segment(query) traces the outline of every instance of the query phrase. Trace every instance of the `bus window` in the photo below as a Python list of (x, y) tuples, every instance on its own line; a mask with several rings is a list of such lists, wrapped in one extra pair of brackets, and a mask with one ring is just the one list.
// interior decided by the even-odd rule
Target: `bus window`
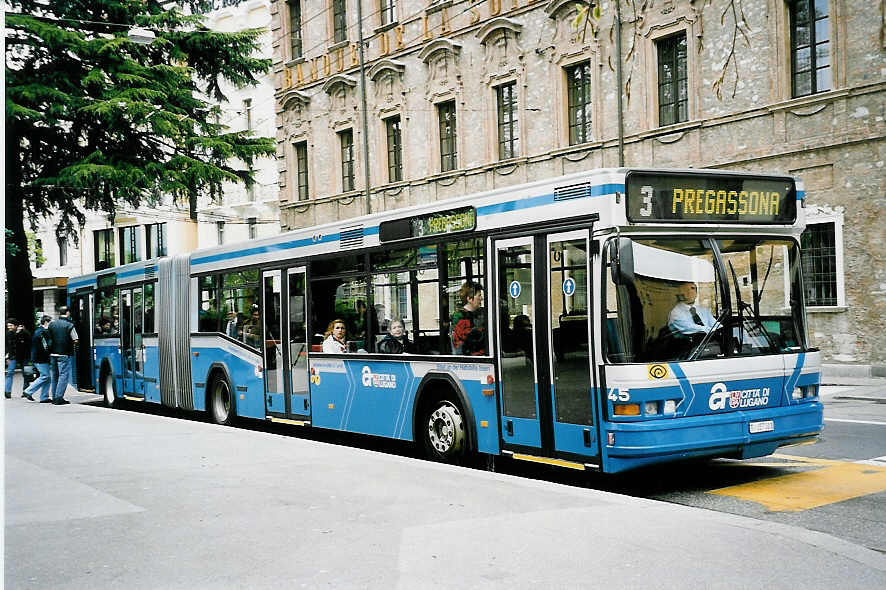
[[(447, 271), (447, 281), (446, 285), (447, 299), (444, 303), (441, 330), (448, 340), (452, 327), (451, 322), (451, 316), (466, 305), (461, 299), (460, 292), (466, 283), (470, 282), (485, 286), (485, 258), (484, 243), (482, 239), (469, 239), (446, 244), (443, 254), (444, 261)], [(475, 312), (476, 321), (483, 326), (483, 331), (487, 332), (485, 323), (488, 317), (485, 305)], [(453, 354), (451, 343), (444, 344), (444, 353)]]
[(258, 269), (238, 271), (222, 275), (222, 316), (228, 319), (225, 330), (232, 321), (236, 321), (236, 330), (233, 335), (227, 334), (251, 347), (258, 349), (261, 344), (261, 318), (259, 272)]
[(155, 304), (154, 292), (156, 283), (151, 282), (144, 285), (144, 333), (148, 334), (156, 332), (154, 320)]
[(198, 317), (198, 332), (221, 332), (218, 302), (218, 277), (214, 275), (209, 276), (203, 276), (199, 278), (198, 283), (200, 302)]
[(731, 349), (734, 354), (747, 355), (786, 351), (799, 347), (801, 343), (802, 310), (800, 303), (799, 270), (796, 266), (795, 244), (791, 241), (781, 240), (744, 238), (733, 240), (721, 240), (717, 242), (726, 267), (728, 289), (731, 295), (731, 303), (729, 331), (732, 338)]
[(101, 338), (114, 337), (119, 335), (119, 318), (117, 312), (117, 300), (118, 292), (116, 286), (108, 286), (97, 289), (95, 297), (95, 323), (94, 338)]
[[(723, 355), (725, 350), (720, 280), (715, 264), (713, 251), (708, 240), (664, 239), (631, 240), (631, 255), (623, 260), (633, 259), (631, 272), (620, 272), (614, 286), (611, 272), (607, 280), (607, 349), (610, 362), (650, 362), (696, 358), (712, 358)], [(616, 241), (611, 241), (609, 247), (611, 260)], [(613, 306), (616, 314), (610, 318)]]
[(346, 327), (346, 345), (350, 352), (367, 351), (373, 346), (367, 341), (373, 330), (377, 331), (375, 309), (371, 307), (367, 297), (367, 281), (362, 277), (348, 277), (313, 280), (311, 284), (311, 309), (312, 352), (322, 352), (322, 345), (328, 325), (334, 320), (339, 319), (344, 320)]

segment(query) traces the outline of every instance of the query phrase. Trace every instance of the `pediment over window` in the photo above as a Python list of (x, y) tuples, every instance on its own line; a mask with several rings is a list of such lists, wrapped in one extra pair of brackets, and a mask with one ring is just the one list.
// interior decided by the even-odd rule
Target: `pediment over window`
[(296, 106), (300, 106), (302, 108), (309, 106), (311, 98), (308, 94), (297, 90), (290, 90), (285, 92), (281, 98), (280, 103), (284, 111), (292, 109)]
[(482, 44), (486, 44), (491, 37), (500, 32), (505, 31), (510, 31), (515, 36), (520, 34), (522, 29), (522, 25), (514, 20), (503, 17), (499, 17), (492, 20), (487, 23), (477, 32), (476, 36)]
[(544, 9), (546, 14), (551, 18), (554, 19), (558, 18), (558, 14), (562, 10), (569, 10), (578, 5), (586, 6), (586, 3), (575, 0), (552, 0), (546, 4)]
[(405, 64), (395, 60), (383, 59), (373, 65), (369, 70), (368, 74), (371, 80), (375, 83), (386, 72), (397, 76), (401, 76), (405, 70)]
[(447, 38), (441, 38), (433, 41), (423, 48), (418, 57), (426, 64), (429, 64), (437, 53), (441, 52), (455, 56), (461, 52), (462, 45)]
[(355, 78), (342, 74), (336, 74), (328, 79), (323, 85), (322, 89), (324, 93), (332, 95), (336, 90), (339, 85), (343, 86), (345, 90), (355, 88), (357, 82)]

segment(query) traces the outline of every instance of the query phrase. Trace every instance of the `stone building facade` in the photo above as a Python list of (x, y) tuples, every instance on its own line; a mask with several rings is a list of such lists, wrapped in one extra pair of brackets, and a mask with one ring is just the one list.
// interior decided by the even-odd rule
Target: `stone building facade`
[[(821, 0), (692, 0), (604, 1), (587, 12), (587, 3), (570, 0), (369, 0), (362, 2), (366, 112), (364, 125), (356, 0), (278, 0), (271, 6), (281, 219), (283, 229), (297, 228), (587, 169), (620, 165), (652, 167), (709, 167), (794, 174), (805, 181), (809, 222), (807, 259), (810, 336), (829, 361), (886, 365), (886, 265), (883, 212), (886, 207), (886, 15), (883, 1)], [(369, 190), (364, 186), (364, 127), (368, 144)]]

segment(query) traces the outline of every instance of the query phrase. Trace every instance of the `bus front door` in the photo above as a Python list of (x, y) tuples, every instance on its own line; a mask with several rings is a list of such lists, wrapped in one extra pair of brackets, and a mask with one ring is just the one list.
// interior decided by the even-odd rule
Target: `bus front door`
[(76, 387), (83, 391), (94, 391), (94, 366), (92, 345), (93, 325), (91, 314), (93, 308), (92, 293), (84, 292), (71, 296), (71, 309), (78, 336), (78, 343), (75, 360), (76, 364)]
[(591, 305), (589, 273), (589, 231), (582, 230), (566, 233), (539, 235), (496, 241), (496, 273), (497, 337), (502, 409), (501, 429), (504, 446), (514, 451), (538, 449), (543, 455), (582, 459), (599, 454), (598, 434), (595, 426), (591, 363), (591, 330), (588, 310)]

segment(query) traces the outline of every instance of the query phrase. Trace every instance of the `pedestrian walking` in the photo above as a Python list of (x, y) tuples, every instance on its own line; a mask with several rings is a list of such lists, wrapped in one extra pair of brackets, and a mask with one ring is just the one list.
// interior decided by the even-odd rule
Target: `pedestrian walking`
[(33, 394), (40, 390), (40, 403), (48, 403), (52, 401), (50, 396), (54, 390), (55, 382), (52, 378), (50, 366), (51, 337), (48, 327), (53, 319), (49, 316), (45, 315), (41, 318), (40, 325), (32, 336), (31, 361), (39, 372), (39, 376), (24, 392), (27, 398), (34, 402)]
[(52, 399), (52, 403), (56, 405), (62, 405), (70, 403), (64, 397), (70, 377), (73, 358), (78, 337), (76, 330), (70, 319), (70, 313), (68, 307), (64, 306), (59, 309), (60, 316), (49, 324), (48, 329), (51, 338), (50, 349), (50, 366), (51, 376), (55, 383)]
[[(5, 384), (5, 397), (11, 399), (15, 372), (18, 367), (23, 367), (30, 355), (31, 339), (30, 333), (26, 330), (23, 324), (14, 318), (10, 318), (7, 323), (6, 346), (7, 370)], [(21, 397), (26, 397), (23, 392)]]

